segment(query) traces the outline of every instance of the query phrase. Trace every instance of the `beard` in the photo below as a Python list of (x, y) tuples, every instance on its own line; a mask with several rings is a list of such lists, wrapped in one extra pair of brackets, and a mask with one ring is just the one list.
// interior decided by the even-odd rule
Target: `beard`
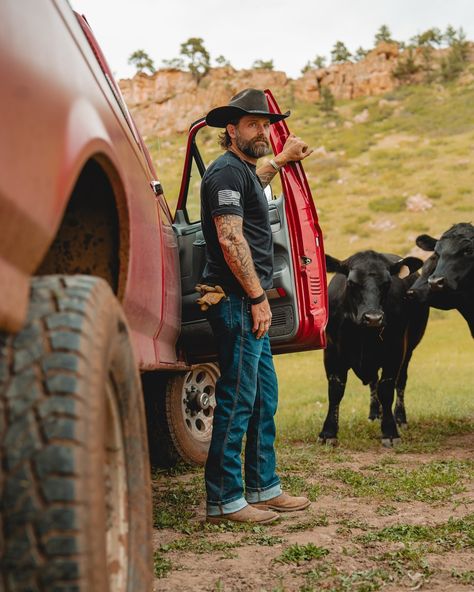
[(271, 152), (269, 140), (265, 136), (261, 135), (254, 138), (250, 140), (244, 140), (236, 129), (236, 144), (240, 151), (249, 157), (257, 159), (270, 153)]

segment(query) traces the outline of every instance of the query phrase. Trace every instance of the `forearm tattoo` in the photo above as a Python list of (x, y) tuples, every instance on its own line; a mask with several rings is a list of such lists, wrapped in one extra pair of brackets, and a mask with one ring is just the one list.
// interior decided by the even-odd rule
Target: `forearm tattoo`
[(243, 234), (243, 221), (241, 217), (236, 215), (221, 215), (214, 219), (219, 240), (223, 253), (225, 259), (230, 269), (248, 295), (257, 294), (261, 292), (260, 282), (256, 273), (249, 245)]
[(257, 170), (257, 174), (264, 188), (271, 182), (275, 175), (276, 171), (271, 165), (265, 164)]

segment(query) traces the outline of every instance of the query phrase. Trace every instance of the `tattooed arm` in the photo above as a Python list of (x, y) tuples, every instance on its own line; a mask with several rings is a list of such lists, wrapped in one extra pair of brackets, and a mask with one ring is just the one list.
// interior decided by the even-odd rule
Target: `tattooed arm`
[[(258, 168), (256, 172), (264, 188), (269, 185), (273, 178), (277, 172), (268, 162), (266, 162)], [(277, 162), (277, 163), (280, 168), (285, 165)], [(276, 161), (276, 157), (274, 160)]]
[[(289, 134), (282, 151), (273, 159), (280, 169), (281, 168), (290, 162), (303, 160), (313, 152), (304, 141), (292, 134)], [(277, 172), (268, 161), (257, 169), (257, 173), (264, 187), (269, 184)]]
[[(251, 298), (255, 298), (261, 295), (263, 291), (255, 269), (249, 245), (243, 234), (243, 219), (237, 215), (228, 214), (214, 217), (219, 242), (226, 262), (233, 274), (242, 286), (246, 294)], [(272, 315), (268, 301), (265, 299), (261, 304), (252, 305), (253, 331), (259, 339), (269, 330)]]
[(252, 298), (260, 296), (263, 291), (258, 277), (255, 270), (249, 245), (243, 234), (243, 218), (237, 215), (228, 214), (218, 216), (214, 218), (219, 242), (226, 262), (233, 274), (242, 286), (245, 292)]

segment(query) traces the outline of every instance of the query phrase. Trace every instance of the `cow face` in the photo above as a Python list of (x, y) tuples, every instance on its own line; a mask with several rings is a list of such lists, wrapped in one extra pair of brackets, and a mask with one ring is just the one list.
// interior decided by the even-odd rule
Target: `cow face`
[[(427, 235), (421, 235), (416, 240), (416, 244), (424, 250), (434, 251), (424, 266), (422, 277), (426, 279), (428, 289), (431, 294), (443, 292), (448, 294), (464, 290), (471, 291), (474, 287), (474, 227), (470, 224), (461, 223), (455, 225), (443, 234), (439, 240)], [(413, 289), (419, 289), (426, 294), (426, 288), (420, 280), (418, 287), (414, 284)]]
[(388, 256), (372, 251), (365, 251), (354, 254), (344, 261), (340, 261), (328, 255), (326, 257), (326, 267), (329, 272), (335, 272), (345, 276), (344, 295), (345, 311), (356, 325), (371, 328), (380, 328), (384, 326), (386, 314), (386, 301), (395, 276), (397, 276), (403, 266), (408, 266), (411, 272), (421, 267), (423, 262), (419, 259), (410, 256), (393, 262)]

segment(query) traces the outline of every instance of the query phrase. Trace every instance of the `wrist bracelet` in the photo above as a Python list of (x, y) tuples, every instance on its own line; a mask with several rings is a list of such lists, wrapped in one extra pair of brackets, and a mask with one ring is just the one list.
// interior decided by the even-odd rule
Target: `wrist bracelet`
[(263, 291), (261, 295), (257, 297), (253, 298), (249, 297), (249, 301), (251, 305), (254, 305), (259, 304), (265, 301), (267, 297), (265, 291)]
[(281, 170), (280, 169), (280, 166), (276, 163), (274, 159), (270, 159), (272, 160), (269, 160), (269, 164), (277, 171)]

